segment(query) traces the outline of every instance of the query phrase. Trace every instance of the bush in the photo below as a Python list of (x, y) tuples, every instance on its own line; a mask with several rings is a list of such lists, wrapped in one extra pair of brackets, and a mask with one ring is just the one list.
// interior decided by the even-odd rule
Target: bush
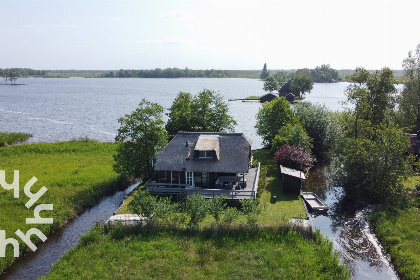
[(278, 165), (280, 165), (305, 172), (312, 166), (315, 161), (315, 159), (310, 156), (305, 150), (305, 149), (298, 145), (286, 145), (277, 149), (274, 155), (274, 159), (275, 159)]

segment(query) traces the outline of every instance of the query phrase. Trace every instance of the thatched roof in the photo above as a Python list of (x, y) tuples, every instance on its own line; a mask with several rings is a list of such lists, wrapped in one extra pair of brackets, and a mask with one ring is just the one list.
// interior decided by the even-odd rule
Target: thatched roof
[[(191, 132), (179, 132), (156, 157), (155, 170), (177, 171), (212, 172), (237, 173), (248, 172), (248, 165), (251, 152), (251, 142), (246, 136), (241, 133), (213, 133)], [(205, 159), (199, 158), (197, 151), (215, 151), (216, 157), (212, 159)]]
[(277, 96), (271, 93), (269, 93), (264, 95), (260, 98), (260, 102), (262, 103), (271, 101), (276, 98), (277, 98)]
[(280, 97), (284, 96), (284, 98), (287, 94), (292, 93), (291, 88), (290, 90), (292, 80), (290, 79), (287, 83), (282, 86), (279, 91), (279, 95)]

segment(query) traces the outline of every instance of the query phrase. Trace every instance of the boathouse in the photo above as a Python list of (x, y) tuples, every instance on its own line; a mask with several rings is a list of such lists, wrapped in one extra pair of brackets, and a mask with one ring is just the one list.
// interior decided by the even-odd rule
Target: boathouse
[(260, 99), (260, 103), (263, 103), (271, 101), (276, 98), (277, 98), (277, 96), (271, 93), (270, 93), (263, 95)]
[(300, 193), (302, 186), (303, 182), (306, 178), (304, 172), (290, 168), (280, 165), (280, 172), (282, 176), (282, 180), (283, 192), (286, 193)]

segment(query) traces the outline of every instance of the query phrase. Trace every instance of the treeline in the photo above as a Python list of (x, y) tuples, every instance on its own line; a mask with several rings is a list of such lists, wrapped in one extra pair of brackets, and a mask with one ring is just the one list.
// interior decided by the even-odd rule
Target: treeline
[(194, 70), (187, 68), (183, 69), (177, 68), (168, 68), (164, 69), (157, 68), (153, 69), (139, 70), (134, 70), (122, 69), (116, 72), (112, 71), (100, 75), (103, 77), (130, 78), (132, 77), (139, 78), (205, 78), (230, 78), (239, 77), (256, 78), (259, 74), (259, 70), (218, 70), (212, 69), (208, 70)]
[(43, 76), (47, 75), (48, 71), (44, 70), (36, 70), (29, 68), (13, 68), (1, 69), (0, 67), (0, 76), (4, 77), (6, 76), (10, 77), (11, 76), (18, 76), (16, 77), (23, 76)]

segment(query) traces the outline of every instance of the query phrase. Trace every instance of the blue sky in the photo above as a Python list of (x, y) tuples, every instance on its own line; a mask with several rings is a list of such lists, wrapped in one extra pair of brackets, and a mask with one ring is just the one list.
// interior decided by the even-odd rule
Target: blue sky
[(160, 1), (124, 0), (120, 1), (78, 0), (0, 0), (0, 68), (23, 67), (38, 69), (145, 69), (174, 67), (196, 69), (261, 69), (266, 62), (269, 69), (282, 69), (313, 68), (322, 64), (328, 64), (337, 69), (353, 69), (359, 65), (371, 69), (379, 69), (386, 66), (395, 69), (401, 69), (401, 62), (420, 42), (419, 22), (420, 1), (382, 1), (378, 0), (350, 1), (339, 0), (333, 1), (295, 1), (267, 1), (263, 0), (245, 1), (226, 0)]

